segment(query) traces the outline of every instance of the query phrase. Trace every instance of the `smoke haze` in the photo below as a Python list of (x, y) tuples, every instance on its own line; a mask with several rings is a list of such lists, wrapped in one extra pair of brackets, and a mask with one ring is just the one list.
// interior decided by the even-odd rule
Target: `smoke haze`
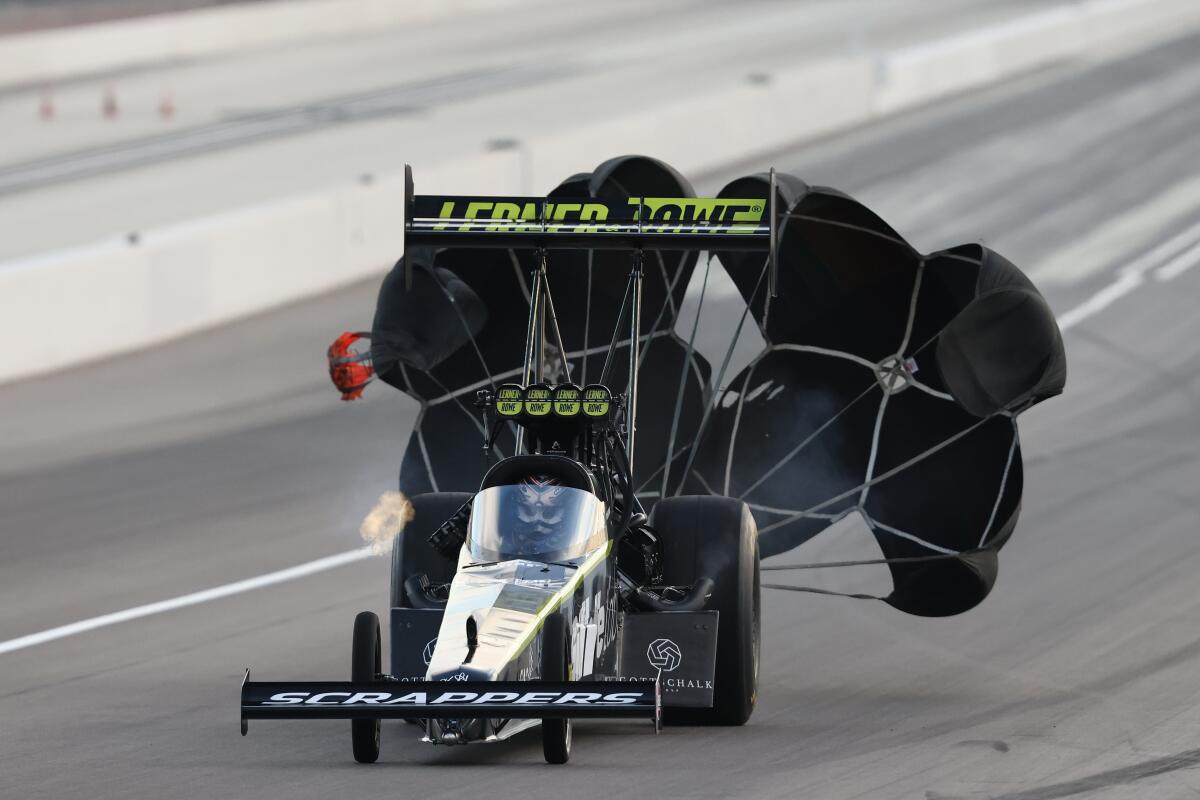
[(364, 541), (371, 545), (376, 556), (389, 553), (395, 541), (405, 526), (413, 517), (414, 512), (412, 504), (403, 493), (396, 491), (387, 491), (382, 494), (376, 504), (366, 516), (360, 527), (360, 533)]

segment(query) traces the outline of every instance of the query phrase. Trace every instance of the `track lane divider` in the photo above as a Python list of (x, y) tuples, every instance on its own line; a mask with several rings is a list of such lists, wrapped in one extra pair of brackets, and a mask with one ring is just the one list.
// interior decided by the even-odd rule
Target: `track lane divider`
[(1058, 316), (1058, 322), (1061, 330), (1065, 331), (1106, 308), (1121, 298), (1145, 284), (1147, 274), (1152, 272), (1158, 281), (1163, 282), (1173, 279), (1200, 262), (1200, 221), (1118, 269), (1115, 280), (1072, 309)]
[(0, 642), (0, 654), (19, 650), (81, 633), (234, 595), (297, 579), (369, 558), (374, 555), (372, 546), (367, 546), (325, 557), (273, 572), (156, 602), (86, 619), (36, 633)]
[(1197, 243), (1155, 271), (1155, 278), (1161, 282), (1170, 281), (1200, 263), (1200, 243)]

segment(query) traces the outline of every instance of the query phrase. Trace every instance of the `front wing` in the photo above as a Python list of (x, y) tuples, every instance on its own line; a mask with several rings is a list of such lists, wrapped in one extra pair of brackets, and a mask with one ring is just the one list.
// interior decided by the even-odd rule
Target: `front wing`
[(248, 719), (364, 719), (491, 718), (500, 719), (539, 718), (646, 718), (661, 722), (662, 696), (658, 681), (519, 682), (397, 681), (361, 683), (339, 682), (250, 682), (248, 670), (241, 691), (242, 735), (246, 735)]

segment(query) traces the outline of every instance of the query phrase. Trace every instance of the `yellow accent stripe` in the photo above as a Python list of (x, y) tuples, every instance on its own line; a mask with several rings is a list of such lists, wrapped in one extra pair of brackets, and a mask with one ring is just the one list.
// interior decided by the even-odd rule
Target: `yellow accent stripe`
[(595, 552), (579, 565), (574, 574), (537, 612), (532, 624), (525, 635), (514, 643), (502, 663), (506, 665), (515, 659), (523, 652), (537, 632), (541, 630), (547, 617), (560, 608), (564, 600), (574, 593), (585, 577), (598, 565), (604, 562), (611, 551), (613, 542), (610, 538), (604, 546)]

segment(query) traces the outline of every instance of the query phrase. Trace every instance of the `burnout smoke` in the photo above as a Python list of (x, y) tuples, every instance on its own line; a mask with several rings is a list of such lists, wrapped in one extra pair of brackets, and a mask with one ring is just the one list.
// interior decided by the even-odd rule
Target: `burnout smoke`
[(375, 554), (380, 555), (388, 553), (405, 526), (413, 518), (414, 512), (412, 504), (403, 493), (396, 491), (383, 492), (375, 505), (364, 519), (360, 527), (360, 532), (364, 541), (371, 545)]

